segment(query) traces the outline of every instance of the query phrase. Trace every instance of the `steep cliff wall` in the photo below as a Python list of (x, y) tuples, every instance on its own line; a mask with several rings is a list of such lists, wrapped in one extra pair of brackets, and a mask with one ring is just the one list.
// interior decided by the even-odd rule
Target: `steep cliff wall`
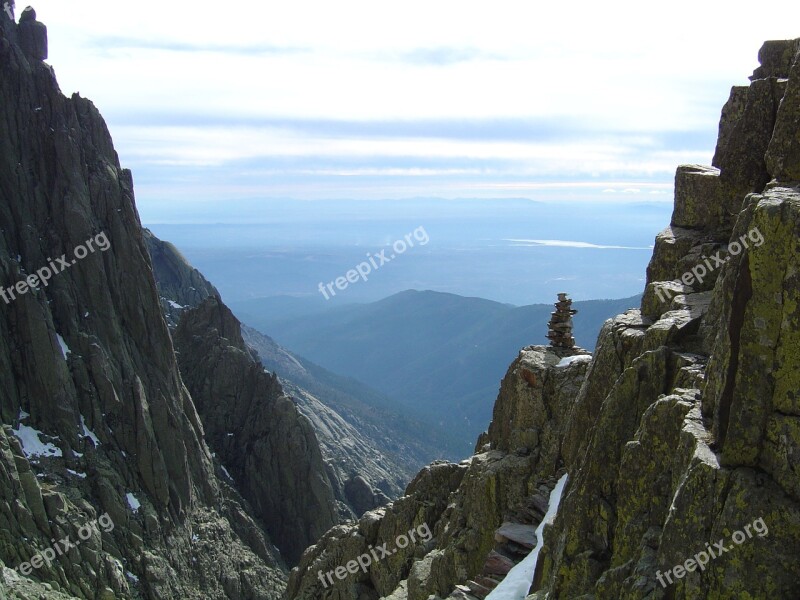
[[(355, 528), (333, 530), (307, 552), (290, 578), (288, 598), (427, 600), (441, 598), (484, 598), (497, 578), (503, 521), (538, 521), (542, 494), (564, 470), (570, 475), (555, 523), (544, 531), (544, 546), (528, 599), (800, 598), (800, 479), (800, 404), (797, 375), (800, 370), (800, 256), (800, 41), (766, 42), (750, 86), (734, 88), (723, 110), (713, 167), (679, 166), (675, 181), (675, 208), (670, 226), (658, 235), (641, 306), (605, 323), (592, 360), (560, 361), (549, 348), (525, 348), (503, 381), (489, 432), (480, 438), (476, 455), (462, 465), (436, 465), (435, 473), (452, 473), (435, 492), (412, 485), (396, 504), (364, 516)], [(370, 545), (391, 541), (424, 518), (434, 533), (430, 541), (324, 586), (325, 572), (356, 557)]]
[[(217, 479), (195, 407), (181, 379), (167, 326), (163, 318), (135, 204), (131, 173), (121, 168), (105, 123), (92, 103), (76, 95), (66, 99), (60, 92), (51, 67), (41, 61), (46, 55), (46, 30), (28, 10), (18, 26), (0, 10), (0, 288), (0, 487), (0, 597), (155, 598), (280, 598), (285, 580), (278, 555), (228, 487)], [(101, 517), (109, 526), (92, 530), (83, 527)], [(54, 544), (69, 537), (74, 547)], [(6, 567), (20, 567), (23, 577)]]
[[(548, 539), (548, 554), (541, 574), (542, 590), (566, 598), (592, 594), (599, 598), (795, 598), (800, 596), (800, 499), (797, 469), (800, 416), (796, 380), (800, 364), (798, 259), (800, 194), (797, 173), (800, 99), (800, 45), (795, 41), (765, 43), (750, 87), (733, 89), (723, 113), (713, 168), (690, 166), (677, 169), (673, 223), (658, 236), (641, 310), (631, 314), (638, 322), (635, 332), (604, 330), (596, 362), (600, 362), (603, 347), (619, 346), (625, 335), (636, 340), (623, 356), (615, 349), (616, 366), (604, 374), (592, 372), (580, 400), (588, 422), (596, 423), (590, 436), (571, 435), (565, 453), (568, 470), (573, 473), (559, 517)], [(729, 550), (699, 568), (686, 561), (721, 540)], [(736, 534), (760, 519), (769, 532), (746, 536), (738, 546)], [(593, 395), (591, 387), (596, 378), (614, 385)], [(686, 564), (685, 575), (672, 567)]]
[(235, 486), (249, 503), (289, 562), (296, 563), (303, 551), (338, 521), (334, 498), (317, 439), (309, 421), (300, 415), (293, 401), (285, 395), (276, 376), (267, 373), (246, 347), (241, 336), (240, 325), (230, 311), (218, 298), (210, 297), (182, 317), (174, 335), (181, 371), (203, 422), (208, 442), (227, 468)]

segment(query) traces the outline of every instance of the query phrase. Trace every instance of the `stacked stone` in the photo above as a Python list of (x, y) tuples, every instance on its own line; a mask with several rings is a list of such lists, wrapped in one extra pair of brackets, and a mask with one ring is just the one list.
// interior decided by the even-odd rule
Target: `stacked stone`
[(576, 310), (571, 309), (572, 300), (567, 298), (567, 293), (558, 293), (558, 303), (555, 303), (556, 311), (550, 314), (552, 315), (548, 326), (549, 330), (547, 336), (550, 340), (551, 346), (562, 348), (573, 348), (575, 345), (575, 340), (572, 334), (572, 315), (577, 314)]

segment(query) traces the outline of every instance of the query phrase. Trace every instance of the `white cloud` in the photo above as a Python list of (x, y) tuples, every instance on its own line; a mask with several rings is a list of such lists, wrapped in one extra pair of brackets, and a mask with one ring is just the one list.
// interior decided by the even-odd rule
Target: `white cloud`
[[(347, 0), (270, 3), (243, 0), (232, 6), (206, 0), (179, 0), (147, 6), (128, 0), (66, 3), (61, 0), (36, 0), (37, 13), (50, 31), (50, 58), (65, 94), (77, 91), (92, 99), (106, 116), (124, 164), (133, 167), (167, 195), (159, 198), (139, 193), (140, 203), (170, 201), (178, 188), (155, 179), (148, 169), (169, 166), (173, 171), (287, 157), (305, 158), (294, 175), (338, 176), (342, 182), (326, 189), (337, 198), (355, 191), (344, 182), (357, 177), (458, 177), (463, 169), (463, 186), (450, 181), (428, 191), (454, 194), (475, 189), (533, 189), (540, 177), (614, 179), (614, 189), (644, 188), (637, 180), (670, 181), (677, 163), (710, 161), (711, 143), (685, 145), (669, 136), (689, 131), (713, 134), (730, 85), (745, 83), (763, 39), (796, 36), (794, 20), (773, 18), (786, 12), (784, 1), (764, 0), (757, 11), (737, 11), (721, 1), (642, 4), (627, 0), (610, 5), (594, 2), (536, 3), (525, 0), (409, 2), (394, 4)], [(331, 135), (312, 127), (302, 131), (258, 126), (224, 127), (210, 124), (223, 116), (245, 121), (296, 119), (331, 121), (382, 122), (529, 120), (552, 124), (546, 138), (463, 140), (454, 137)], [(264, 181), (260, 193), (305, 195), (308, 183)], [(506, 181), (474, 181), (475, 171), (507, 176)], [(320, 158), (345, 157), (347, 165), (332, 167)], [(178, 127), (185, 115), (193, 115), (200, 127)], [(567, 123), (586, 132), (577, 138), (562, 132)], [(455, 159), (462, 164), (430, 165), (432, 160)], [(386, 161), (379, 166), (368, 161), (377, 157)]]

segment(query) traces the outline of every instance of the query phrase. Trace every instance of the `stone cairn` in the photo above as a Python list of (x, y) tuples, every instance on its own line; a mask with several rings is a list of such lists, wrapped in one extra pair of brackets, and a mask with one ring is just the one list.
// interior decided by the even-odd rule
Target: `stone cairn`
[(572, 300), (567, 298), (567, 293), (558, 293), (558, 303), (555, 303), (556, 311), (550, 314), (552, 315), (548, 326), (549, 330), (547, 336), (550, 340), (550, 344), (554, 347), (572, 349), (575, 345), (575, 340), (572, 334), (572, 315), (576, 314), (577, 310), (571, 309)]

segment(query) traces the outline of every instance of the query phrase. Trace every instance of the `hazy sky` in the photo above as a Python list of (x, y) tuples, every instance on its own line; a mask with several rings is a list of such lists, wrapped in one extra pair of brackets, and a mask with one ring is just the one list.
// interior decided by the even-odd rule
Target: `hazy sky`
[(677, 163), (710, 162), (721, 108), (732, 84), (746, 84), (762, 40), (799, 36), (796, 3), (763, 0), (745, 12), (723, 2), (642, 3), (465, 1), (273, 2), (242, 0), (236, 3), (179, 0), (152, 4), (122, 0), (38, 0), (34, 6), (49, 30), (50, 58), (65, 94), (77, 91), (93, 100), (107, 119), (123, 164), (134, 171), (139, 209), (145, 221), (159, 221), (163, 207), (189, 211), (198, 201), (225, 202), (245, 198), (397, 198), (417, 196), (671, 200), (671, 182)]

